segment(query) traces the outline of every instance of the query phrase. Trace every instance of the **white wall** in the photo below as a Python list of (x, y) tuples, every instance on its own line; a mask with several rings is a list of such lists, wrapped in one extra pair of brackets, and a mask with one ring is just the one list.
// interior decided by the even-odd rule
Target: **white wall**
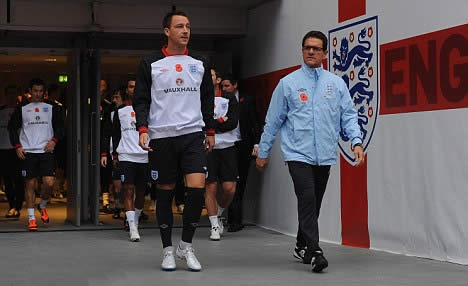
[[(460, 109), (410, 113), (380, 116), (368, 153), (368, 219), (371, 248), (468, 264), (468, 225), (466, 221), (468, 213), (468, 153), (467, 108)], [(301, 0), (284, 0), (266, 4), (250, 12), (247, 38), (242, 42), (243, 54), (242, 77), (246, 78), (301, 64), (300, 44), (303, 36), (309, 30), (320, 30), (327, 34), (329, 30), (357, 20), (377, 15), (379, 22), (379, 45), (467, 23), (468, 2), (464, 0), (441, 1), (435, 0), (390, 1), (384, 0), (367, 0), (367, 15), (338, 24), (338, 1), (322, 1), (319, 6), (315, 1)], [(252, 170), (245, 198), (246, 204), (246, 219), (265, 227), (293, 235), (297, 229), (296, 203), (292, 183), (280, 153), (278, 137), (271, 155), (269, 169), (262, 175)], [(341, 244), (340, 182), (340, 168), (339, 164), (332, 169), (320, 220), (321, 239)]]

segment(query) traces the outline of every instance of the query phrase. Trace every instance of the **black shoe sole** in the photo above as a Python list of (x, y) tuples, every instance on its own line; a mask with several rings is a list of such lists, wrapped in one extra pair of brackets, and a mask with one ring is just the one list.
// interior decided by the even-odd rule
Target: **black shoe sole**
[(228, 230), (226, 231), (231, 232), (236, 232), (240, 231), (245, 227), (241, 226), (235, 226), (233, 227), (228, 227)]
[(299, 255), (294, 252), (293, 255), (293, 257), (301, 261), (302, 262), (303, 262), (303, 258), (299, 256)]
[(314, 265), (316, 266), (312, 267), (312, 271), (315, 273), (319, 273), (323, 271), (324, 269), (328, 267), (328, 263), (326, 263), (319, 265)]

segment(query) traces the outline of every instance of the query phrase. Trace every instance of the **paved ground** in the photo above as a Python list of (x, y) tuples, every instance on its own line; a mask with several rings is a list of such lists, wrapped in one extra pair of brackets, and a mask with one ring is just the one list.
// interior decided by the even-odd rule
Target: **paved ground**
[[(207, 239), (208, 228), (197, 229), (197, 238), (194, 243), (197, 255), (205, 269), (201, 273), (188, 272), (183, 262), (178, 262), (178, 271), (168, 273), (160, 270), (161, 254), (162, 249), (158, 229), (145, 229), (141, 231), (142, 241), (138, 243), (131, 243), (127, 238), (127, 233), (120, 230), (78, 231), (65, 231), (29, 233), (0, 233), (0, 248), (2, 255), (0, 262), (0, 285), (5, 286), (31, 285), (35, 286), (68, 285), (179, 285), (202, 286), (217, 285), (225, 286), (234, 285), (266, 285), (270, 286), (329, 285), (363, 286), (372, 285), (412, 285), (436, 286), (445, 285), (468, 285), (468, 267), (459, 265), (380, 252), (328, 244), (322, 244), (326, 255), (330, 262), (330, 266), (324, 274), (315, 274), (309, 271), (309, 267), (298, 262), (291, 255), (294, 238), (255, 227), (247, 227), (242, 231), (234, 234), (228, 233), (221, 242), (212, 242)], [(178, 241), (181, 229), (174, 229), (174, 244)]]

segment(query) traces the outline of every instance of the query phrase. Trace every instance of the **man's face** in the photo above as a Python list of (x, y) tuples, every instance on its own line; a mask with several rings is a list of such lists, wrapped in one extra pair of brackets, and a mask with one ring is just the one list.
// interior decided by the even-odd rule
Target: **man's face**
[(44, 94), (44, 86), (42, 85), (33, 85), (31, 88), (31, 102), (38, 102), (42, 101)]
[(304, 43), (304, 45), (302, 49), (302, 52), (304, 63), (308, 66), (312, 68), (316, 68), (321, 67), (323, 59), (325, 59), (327, 55), (327, 51), (325, 50), (324, 49), (322, 40), (317, 38), (314, 38), (310, 37), (312, 38), (307, 38)]
[(221, 83), (222, 90), (225, 92), (236, 93), (237, 91), (237, 83), (233, 85), (230, 80), (223, 80)]
[(112, 96), (112, 101), (115, 105), (116, 106), (121, 106), (123, 103), (122, 98), (120, 94), (121, 93), (117, 93)]
[(101, 80), (100, 85), (100, 91), (101, 97), (103, 94), (104, 96), (107, 91), (107, 84), (105, 80)]
[(168, 41), (177, 46), (182, 46), (186, 47), (188, 44), (190, 36), (190, 23), (187, 17), (178, 15), (173, 15), (171, 21), (169, 28), (164, 28), (164, 34), (168, 37)]
[(221, 82), (221, 78), (219, 77), (217, 77), (216, 71), (212, 69), (211, 68), (211, 73), (213, 85), (214, 87), (218, 86)]
[(126, 90), (128, 95), (131, 97), (133, 97), (135, 88), (135, 83), (136, 85), (135, 81), (131, 80), (129, 80), (127, 84), (127, 90)]

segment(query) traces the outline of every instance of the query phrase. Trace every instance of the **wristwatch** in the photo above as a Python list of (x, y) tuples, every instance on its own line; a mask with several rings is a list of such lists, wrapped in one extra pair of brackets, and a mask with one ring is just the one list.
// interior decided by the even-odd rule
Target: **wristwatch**
[(358, 146), (362, 147), (362, 143), (356, 143), (353, 147), (353, 149)]

